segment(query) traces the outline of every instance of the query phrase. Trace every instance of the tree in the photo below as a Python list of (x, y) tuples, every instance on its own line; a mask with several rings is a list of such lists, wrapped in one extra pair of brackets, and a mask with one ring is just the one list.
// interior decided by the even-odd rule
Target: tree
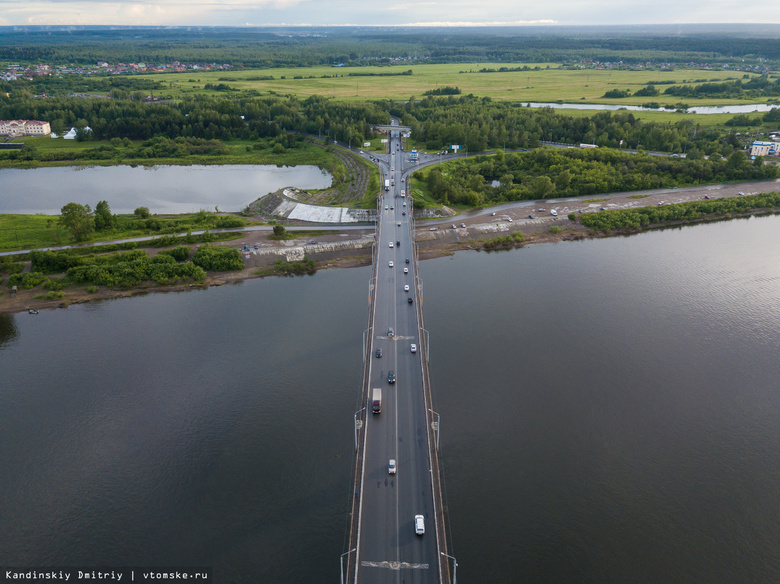
[(89, 205), (82, 205), (72, 202), (61, 208), (61, 215), (58, 221), (64, 227), (69, 229), (75, 241), (79, 242), (87, 240), (95, 228), (95, 223), (93, 214)]
[(109, 205), (106, 201), (101, 201), (96, 205), (95, 214), (95, 228), (99, 231), (112, 228), (116, 222), (116, 217), (111, 212)]
[(146, 207), (139, 207), (134, 210), (134, 215), (139, 218), (144, 219), (148, 219), (151, 215), (149, 209)]
[(283, 226), (279, 225), (275, 225), (273, 228), (273, 232), (275, 236), (279, 236), (280, 237), (285, 235), (286, 234), (286, 230)]

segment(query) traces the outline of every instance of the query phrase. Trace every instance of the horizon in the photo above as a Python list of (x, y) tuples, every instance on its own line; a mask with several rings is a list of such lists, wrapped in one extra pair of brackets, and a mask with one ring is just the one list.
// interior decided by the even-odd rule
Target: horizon
[(755, 25), (780, 24), (780, 5), (772, 0), (758, 0), (735, 9), (732, 3), (715, 0), (690, 0), (684, 4), (670, 0), (661, 0), (653, 4), (628, 6), (616, 0), (585, 4), (572, 0), (553, 0), (544, 4), (522, 3), (508, 5), (502, 0), (485, 0), (478, 4), (461, 0), (431, 0), (414, 3), (368, 3), (355, 0), (336, 0), (326, 3), (313, 0), (159, 0), (154, 4), (141, 0), (108, 1), (104, 0), (2, 0), (3, 12), (0, 16), (0, 26), (157, 26), (260, 27), (329, 28), (364, 27), (463, 28), (562, 26), (638, 26)]

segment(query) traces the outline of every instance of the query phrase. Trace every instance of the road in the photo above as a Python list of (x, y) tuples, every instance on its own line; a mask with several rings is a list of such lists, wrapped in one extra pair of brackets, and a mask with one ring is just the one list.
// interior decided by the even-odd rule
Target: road
[[(359, 528), (357, 548), (357, 583), (418, 583), (439, 581), (439, 553), (433, 496), (427, 409), (423, 386), (422, 352), (411, 353), (411, 344), (420, 346), (417, 303), (421, 301), (417, 286), (417, 266), (414, 256), (409, 202), (400, 196), (404, 183), (399, 182), (405, 162), (399, 149), (400, 138), (391, 134), (391, 154), (381, 156), (379, 165), (396, 179), (393, 187), (381, 197), (376, 261), (377, 267), (369, 373), (369, 386), (382, 388), (382, 412), (371, 414), (370, 388), (365, 421), (364, 450), (359, 510)], [(415, 535), (414, 517), (419, 514), (425, 517), (425, 535)], [(389, 459), (397, 460), (397, 475), (388, 474)], [(395, 372), (395, 384), (387, 382), (390, 369)], [(382, 350), (382, 358), (375, 357), (377, 348)]]

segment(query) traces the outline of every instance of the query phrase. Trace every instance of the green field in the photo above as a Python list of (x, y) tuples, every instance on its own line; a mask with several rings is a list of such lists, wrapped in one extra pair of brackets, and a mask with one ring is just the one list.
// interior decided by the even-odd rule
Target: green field
[[(743, 72), (674, 69), (670, 70), (561, 70), (558, 64), (543, 63), (526, 65), (539, 70), (509, 72), (479, 73), (481, 68), (521, 67), (526, 64), (497, 63), (477, 63), (471, 64), (401, 65), (394, 67), (358, 67), (342, 68), (332, 67), (288, 68), (234, 71), (157, 74), (145, 76), (165, 84), (164, 94), (179, 97), (201, 93), (229, 96), (234, 92), (204, 91), (205, 84), (227, 84), (230, 88), (241, 91), (273, 92), (304, 97), (317, 95), (346, 100), (382, 99), (405, 100), (413, 96), (420, 98), (425, 91), (445, 86), (457, 86), (465, 95), (470, 93), (499, 100), (550, 102), (554, 101), (638, 105), (651, 101), (664, 105), (674, 105), (681, 100), (677, 96), (633, 97), (622, 99), (603, 98), (604, 93), (613, 89), (629, 89), (633, 92), (646, 85), (666, 81), (688, 84), (740, 79)], [(746, 102), (736, 99), (688, 100), (689, 105), (724, 105)], [(350, 76), (350, 73), (363, 74), (400, 73), (411, 69), (413, 75), (383, 76)], [(261, 80), (265, 76), (272, 76), (273, 80)], [(661, 93), (667, 85), (659, 85)]]

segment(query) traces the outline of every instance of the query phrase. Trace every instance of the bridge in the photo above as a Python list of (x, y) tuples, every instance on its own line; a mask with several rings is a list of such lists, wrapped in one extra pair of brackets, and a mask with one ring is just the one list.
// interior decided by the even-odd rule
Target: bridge
[[(455, 583), (455, 559), (448, 555), (438, 457), (438, 416), (432, 408), (428, 362), (428, 338), (424, 328), (422, 282), (419, 276), (412, 217), (412, 199), (401, 194), (406, 188), (404, 168), (418, 167), (402, 159), (405, 154), (400, 148), (400, 126), (390, 131), (389, 152), (379, 156), (378, 165), (396, 184), (390, 191), (383, 191), (378, 202), (372, 278), (369, 287), (369, 324), (364, 337), (363, 407), (354, 415), (356, 456), (354, 501), (352, 505), (349, 547), (341, 557), (341, 583)], [(381, 412), (373, 413), (376, 387), (381, 393)], [(424, 534), (418, 534), (417, 515), (423, 516)]]

